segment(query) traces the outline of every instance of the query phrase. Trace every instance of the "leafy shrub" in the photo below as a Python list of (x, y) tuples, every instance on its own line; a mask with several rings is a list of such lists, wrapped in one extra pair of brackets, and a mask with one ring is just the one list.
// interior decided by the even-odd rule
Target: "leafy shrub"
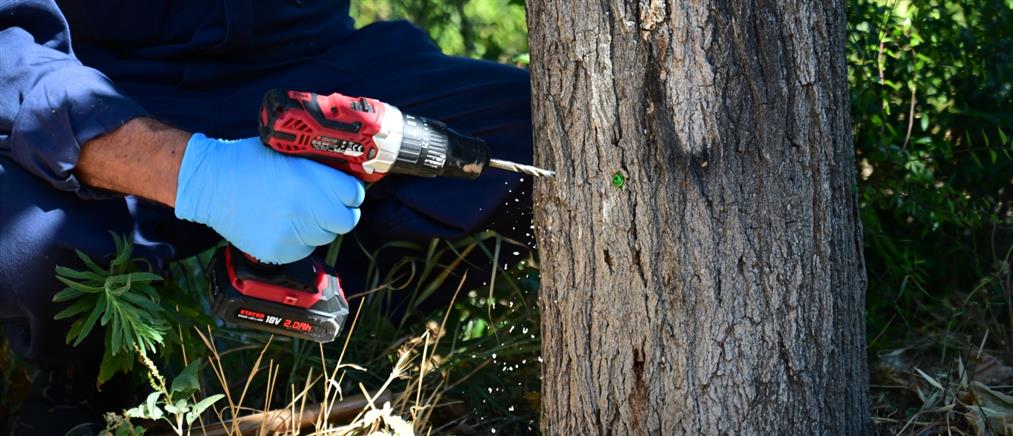
[(1010, 48), (1013, 44), (1013, 2), (998, 0), (942, 0), (908, 1), (852, 0), (848, 8), (849, 26), (848, 56), (855, 143), (859, 167), (868, 287), (870, 343), (875, 347), (907, 342), (910, 328), (953, 313), (947, 300), (967, 294), (1005, 258), (1010, 242), (1010, 187), (1013, 173), (1013, 144), (1007, 135), (1013, 134), (1013, 66)]
[(463, 0), (380, 0), (376, 1), (352, 3), (352, 15), (357, 19), (357, 25), (362, 26), (378, 20), (407, 19), (426, 31), (442, 50), (447, 54), (472, 57), (503, 62), (515, 62), (527, 55), (527, 33), (523, 0), (483, 0), (479, 1)]

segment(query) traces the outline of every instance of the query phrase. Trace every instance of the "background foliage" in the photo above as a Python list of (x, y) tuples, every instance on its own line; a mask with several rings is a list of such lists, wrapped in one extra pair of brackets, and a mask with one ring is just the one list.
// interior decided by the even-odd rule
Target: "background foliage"
[(1013, 68), (1013, 2), (1006, 0), (850, 0), (848, 58), (856, 152), (858, 157), (868, 280), (868, 335), (875, 421), (883, 432), (936, 432), (946, 428), (984, 433), (1009, 433), (1013, 408), (1008, 397), (998, 402), (976, 382), (1002, 386), (1011, 383), (1013, 355), (1013, 310), (1009, 266), (1013, 224), (1010, 203), (1013, 180)]
[(520, 59), (527, 59), (527, 33), (523, 0), (379, 0), (352, 2), (352, 13), (359, 27), (378, 20), (407, 19), (427, 31), (430, 37), (448, 54), (478, 58), (502, 62), (515, 62)]
[[(932, 300), (952, 292), (970, 290), (1004, 261), (1009, 244), (1010, 194), (1013, 161), (1008, 134), (1013, 134), (1013, 65), (1009, 46), (1013, 43), (1013, 25), (1010, 2), (981, 0), (961, 1), (886, 2), (856, 0), (850, 10), (851, 26), (849, 56), (856, 144), (862, 180), (863, 220), (866, 234), (870, 297), (870, 328), (886, 328), (887, 321), (878, 318), (895, 300), (908, 306), (924, 296)], [(900, 329), (890, 337), (903, 340)]]

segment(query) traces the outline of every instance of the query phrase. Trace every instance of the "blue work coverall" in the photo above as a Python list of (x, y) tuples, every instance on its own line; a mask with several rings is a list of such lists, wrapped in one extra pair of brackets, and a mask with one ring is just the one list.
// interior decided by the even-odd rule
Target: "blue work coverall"
[[(28, 359), (39, 363), (66, 364), (74, 353), (64, 342), (67, 325), (52, 320), (59, 307), (50, 300), (62, 286), (55, 280), (55, 265), (78, 267), (75, 248), (100, 259), (114, 251), (108, 231), (134, 235), (135, 252), (162, 268), (170, 260), (205, 249), (220, 239), (207, 227), (177, 220), (168, 207), (83, 186), (73, 174), (82, 144), (136, 117), (149, 116), (189, 131), (227, 139), (256, 136), (256, 114), (264, 91), (277, 88), (367, 96), (394, 104), (406, 112), (442, 120), (452, 127), (485, 138), (494, 156), (526, 163), (531, 161), (529, 82), (527, 71), (509, 66), (443, 55), (422, 31), (407, 22), (382, 22), (355, 30), (347, 0), (103, 0), (86, 1), (0, 0), (0, 317), (12, 346)], [(454, 238), (488, 227), (490, 217), (524, 190), (520, 176), (492, 170), (477, 181), (389, 177), (370, 188), (356, 232), (366, 240)], [(358, 261), (338, 262), (347, 287), (355, 289)]]

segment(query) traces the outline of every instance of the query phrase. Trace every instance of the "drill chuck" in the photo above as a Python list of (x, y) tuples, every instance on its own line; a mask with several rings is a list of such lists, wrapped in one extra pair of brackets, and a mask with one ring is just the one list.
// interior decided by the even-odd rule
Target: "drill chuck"
[(404, 114), (403, 129), (403, 138), (395, 161), (389, 172), (423, 177), (449, 177), (473, 179), (481, 175), (489, 163), (490, 158), (487, 146), (481, 139), (460, 133), (449, 128), (440, 121)]

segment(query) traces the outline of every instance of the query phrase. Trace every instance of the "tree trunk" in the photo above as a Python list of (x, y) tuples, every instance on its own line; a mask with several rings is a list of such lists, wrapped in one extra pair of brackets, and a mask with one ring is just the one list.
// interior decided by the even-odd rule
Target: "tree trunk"
[(537, 164), (558, 171), (555, 179), (535, 181), (535, 218), (542, 268), (543, 396), (541, 430), (546, 434), (861, 434), (869, 431), (864, 319), (865, 280), (846, 77), (844, 4), (839, 0), (696, 1), (634, 0), (571, 1), (567, 0), (528, 0)]

